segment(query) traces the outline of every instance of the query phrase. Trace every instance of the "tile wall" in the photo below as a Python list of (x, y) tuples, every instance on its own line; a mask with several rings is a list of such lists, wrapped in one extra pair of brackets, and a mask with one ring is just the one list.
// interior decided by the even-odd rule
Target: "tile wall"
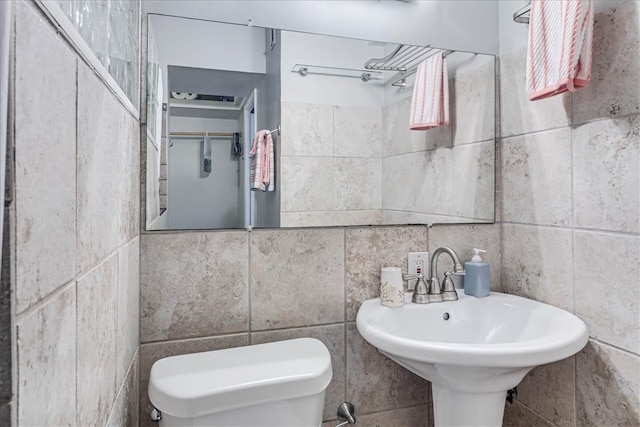
[(139, 125), (41, 13), (33, 2), (21, 1), (14, 4), (15, 80), (11, 89), (15, 136), (13, 143), (15, 154), (14, 200), (11, 207), (13, 305), (15, 324), (15, 374), (13, 415), (16, 425), (136, 425), (138, 416), (139, 298)]
[(494, 200), (486, 195), (493, 194), (495, 170), (495, 69), (492, 57), (481, 55), (474, 60), (485, 62), (472, 70), (449, 79), (450, 105), (450, 124), (426, 131), (411, 131), (408, 126), (411, 104), (410, 97), (387, 106), (383, 109), (383, 119), (382, 224), (405, 223), (463, 222), (494, 221)]
[(595, 17), (592, 78), (588, 88), (546, 100), (529, 102), (525, 94), (525, 49), (502, 55), (500, 92), (502, 121), (501, 159), (502, 251), (502, 286), (504, 290), (548, 303), (573, 312), (585, 321), (590, 331), (590, 341), (575, 357), (534, 369), (519, 386), (514, 404), (507, 404), (505, 426), (638, 426), (640, 422), (640, 89), (640, 3), (628, 1)]
[(280, 161), (282, 181), (288, 184), (281, 189), (281, 226), (289, 227), (304, 226), (321, 226), (381, 223), (382, 180), (381, 137), (382, 108), (310, 104), (283, 102), (281, 116), (283, 130)]
[(406, 254), (411, 251), (434, 250), (436, 245), (451, 244), (466, 260), (471, 256), (473, 246), (480, 245), (489, 249), (496, 270), (494, 287), (499, 288), (499, 225), (435, 227), (418, 226), (273, 230), (164, 233), (143, 234), (141, 240), (141, 425), (150, 425), (148, 414), (151, 408), (147, 399), (148, 375), (152, 363), (161, 357), (307, 336), (321, 339), (331, 352), (334, 375), (326, 396), (325, 421), (333, 420), (339, 404), (347, 399), (355, 405), (360, 425), (382, 425), (396, 419), (395, 425), (427, 425), (429, 392), (428, 383), (383, 356), (361, 338), (355, 326), (356, 313), (362, 301), (378, 296), (379, 269), (383, 266), (402, 266), (406, 271)]

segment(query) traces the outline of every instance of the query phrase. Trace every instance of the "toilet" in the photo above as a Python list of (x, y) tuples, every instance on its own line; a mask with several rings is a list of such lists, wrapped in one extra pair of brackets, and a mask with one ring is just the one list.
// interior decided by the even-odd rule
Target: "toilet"
[(152, 404), (161, 414), (160, 427), (189, 426), (320, 426), (322, 422), (325, 393), (332, 376), (332, 369), (329, 351), (323, 343), (314, 338), (302, 338), (291, 340), (168, 357), (155, 362), (151, 368), (148, 392)]

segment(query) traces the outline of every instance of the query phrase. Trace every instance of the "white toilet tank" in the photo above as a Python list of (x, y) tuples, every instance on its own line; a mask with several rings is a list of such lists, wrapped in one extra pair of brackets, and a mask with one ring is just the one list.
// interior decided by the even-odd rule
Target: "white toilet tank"
[(162, 414), (161, 427), (191, 426), (321, 426), (325, 393), (332, 376), (332, 369), (330, 355), (325, 345), (315, 338), (300, 338), (291, 340), (170, 357), (155, 361), (150, 373), (148, 394), (152, 403)]

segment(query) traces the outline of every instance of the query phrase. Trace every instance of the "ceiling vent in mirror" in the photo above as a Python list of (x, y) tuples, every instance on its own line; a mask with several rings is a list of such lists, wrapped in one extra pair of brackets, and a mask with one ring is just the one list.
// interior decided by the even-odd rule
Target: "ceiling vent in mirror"
[(193, 93), (177, 92), (171, 92), (172, 97), (176, 99), (185, 99), (192, 100), (197, 98), (198, 94)]

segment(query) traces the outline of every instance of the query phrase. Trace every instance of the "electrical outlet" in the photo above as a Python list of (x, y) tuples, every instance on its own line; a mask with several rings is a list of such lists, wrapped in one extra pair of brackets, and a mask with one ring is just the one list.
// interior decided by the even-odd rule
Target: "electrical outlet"
[[(412, 252), (408, 254), (408, 274), (417, 274), (420, 269), (425, 278), (428, 278), (428, 270), (427, 266), (428, 262), (428, 252)], [(408, 280), (408, 290), (411, 291), (415, 288), (416, 279)]]

